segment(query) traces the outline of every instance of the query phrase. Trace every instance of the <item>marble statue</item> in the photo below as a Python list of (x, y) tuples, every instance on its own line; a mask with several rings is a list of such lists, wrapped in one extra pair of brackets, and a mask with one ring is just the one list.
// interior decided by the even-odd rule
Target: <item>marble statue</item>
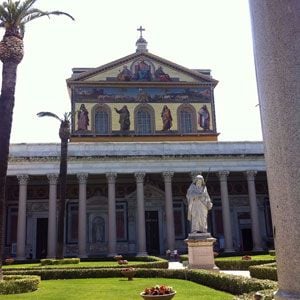
[(207, 233), (207, 216), (208, 212), (212, 207), (213, 205), (210, 198), (206, 188), (204, 179), (202, 175), (197, 175), (193, 181), (188, 189), (186, 196), (188, 205), (188, 213), (187, 217), (191, 224), (191, 233), (196, 232)]

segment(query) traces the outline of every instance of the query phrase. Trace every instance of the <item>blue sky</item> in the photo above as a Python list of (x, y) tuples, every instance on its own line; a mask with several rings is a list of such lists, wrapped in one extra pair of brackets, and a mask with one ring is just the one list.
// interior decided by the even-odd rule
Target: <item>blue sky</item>
[(215, 89), (215, 102), (217, 118), (217, 126), (220, 141), (256, 141), (262, 139), (252, 45), (248, 0), (192, 0), (186, 1), (162, 0), (109, 0), (45, 0), (36, 2), (37, 7), (47, 10), (63, 10), (75, 16), (75, 22), (63, 17), (44, 18), (28, 24), (25, 35), (25, 56), (18, 69), (16, 97), (11, 143), (32, 143), (59, 142), (58, 131), (59, 124), (55, 119), (37, 118), (36, 113), (40, 111), (51, 111), (61, 116), (71, 108), (65, 80), (71, 76), (72, 67), (97, 67), (135, 52), (135, 43), (140, 34), (136, 29), (141, 25), (147, 30), (143, 34), (148, 43), (148, 51), (188, 68), (197, 69), (212, 69), (212, 76), (220, 82)]

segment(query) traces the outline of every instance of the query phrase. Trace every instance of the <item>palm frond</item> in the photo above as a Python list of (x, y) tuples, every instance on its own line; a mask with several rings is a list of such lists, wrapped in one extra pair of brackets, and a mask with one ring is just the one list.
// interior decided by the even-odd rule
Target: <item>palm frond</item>
[(14, 28), (15, 32), (19, 30), (22, 38), (24, 34), (24, 25), (29, 22), (33, 20), (41, 17), (46, 16), (50, 18), (51, 15), (64, 15), (68, 17), (73, 20), (75, 20), (71, 15), (65, 12), (59, 11), (58, 10), (54, 11), (43, 11), (39, 9), (33, 8), (32, 7), (37, 0), (29, 0), (19, 1), (9, 0), (0, 4), (0, 27), (4, 27), (7, 29)]
[(72, 115), (72, 112), (65, 112), (64, 114), (64, 118), (65, 122), (66, 120), (70, 120)]
[(47, 116), (48, 117), (52, 117), (57, 119), (62, 122), (63, 120), (56, 115), (56, 114), (49, 112), (41, 112), (37, 113), (38, 118), (39, 117), (43, 117)]

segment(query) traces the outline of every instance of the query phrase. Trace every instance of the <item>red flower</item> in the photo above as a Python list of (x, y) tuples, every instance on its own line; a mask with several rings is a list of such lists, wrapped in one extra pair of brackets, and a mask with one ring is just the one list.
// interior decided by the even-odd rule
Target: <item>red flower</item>
[(174, 293), (174, 291), (172, 287), (163, 285), (156, 285), (154, 286), (149, 288), (145, 288), (144, 292), (142, 293), (145, 295), (164, 295)]

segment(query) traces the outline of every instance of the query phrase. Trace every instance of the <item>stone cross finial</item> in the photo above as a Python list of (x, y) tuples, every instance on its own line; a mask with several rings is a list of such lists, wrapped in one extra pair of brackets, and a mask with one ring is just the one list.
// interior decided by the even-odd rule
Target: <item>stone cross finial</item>
[(137, 30), (138, 31), (140, 31), (140, 38), (142, 38), (142, 32), (145, 31), (144, 27), (143, 29), (141, 25)]

